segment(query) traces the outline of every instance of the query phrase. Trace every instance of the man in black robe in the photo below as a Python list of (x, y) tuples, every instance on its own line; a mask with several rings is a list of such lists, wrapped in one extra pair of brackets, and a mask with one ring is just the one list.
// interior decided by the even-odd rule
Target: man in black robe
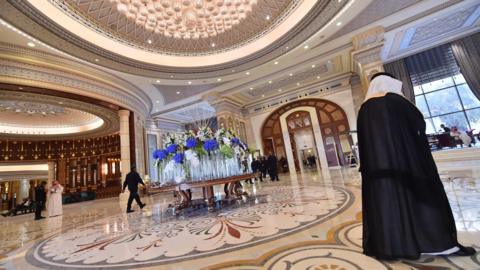
[(411, 102), (404, 98), (401, 89), (401, 83), (390, 74), (382, 73), (373, 76), (366, 99), (360, 109), (357, 124), (360, 159), (360, 169), (362, 177), (363, 239), (364, 254), (382, 259), (395, 259), (399, 258), (416, 259), (423, 253), (439, 255), (472, 255), (476, 251), (472, 248), (463, 246), (458, 243), (454, 218), (429, 147), (425, 131), (426, 125), (422, 114)]
[(268, 171), (272, 182), (273, 181), (279, 181), (278, 176), (278, 174), (277, 157), (272, 153), (269, 154), (267, 165), (268, 163)]
[(35, 188), (35, 208), (36, 206), (35, 215), (35, 220), (38, 220), (46, 218), (40, 215), (44, 207), (46, 199), (46, 194), (45, 187), (47, 183), (44, 181), (42, 181), (40, 185)]
[(144, 187), (145, 185), (139, 174), (136, 171), (136, 167), (132, 165), (131, 170), (127, 175), (124, 183), (122, 192), (125, 192), (126, 187), (128, 186), (129, 192), (130, 192), (127, 205), (127, 211), (125, 212), (130, 213), (135, 211), (131, 209), (131, 206), (134, 199), (142, 210), (146, 204), (141, 202), (140, 198), (138, 194), (138, 184), (142, 184)]

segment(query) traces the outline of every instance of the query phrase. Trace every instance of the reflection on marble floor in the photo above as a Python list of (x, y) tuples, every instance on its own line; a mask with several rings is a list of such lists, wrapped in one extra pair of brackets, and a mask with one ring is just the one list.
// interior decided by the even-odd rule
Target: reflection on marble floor
[[(146, 210), (136, 212), (128, 215), (124, 214), (124, 203), (116, 199), (110, 199), (65, 206), (65, 216), (34, 222), (31, 215), (0, 219), (0, 269), (162, 269), (387, 269), (480, 269), (480, 253), (470, 258), (458, 257), (424, 257), (416, 261), (404, 261), (382, 262), (363, 255), (361, 248), (361, 217), (360, 178), (356, 169), (349, 169), (281, 176), (281, 182), (264, 182), (253, 185), (243, 184), (252, 196), (244, 201), (233, 201), (210, 213), (205, 209), (189, 210), (179, 216), (173, 216), (167, 208), (171, 198), (166, 195), (148, 197)], [(480, 243), (480, 172), (471, 165), (459, 168), (451, 167), (440, 171), (455, 215), (460, 242), (469, 245)], [(221, 188), (216, 194), (221, 195)], [(200, 196), (197, 190), (194, 195)]]

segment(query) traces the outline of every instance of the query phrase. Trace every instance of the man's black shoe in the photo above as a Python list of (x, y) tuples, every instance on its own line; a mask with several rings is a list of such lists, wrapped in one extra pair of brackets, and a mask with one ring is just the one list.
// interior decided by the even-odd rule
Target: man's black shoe
[(130, 213), (134, 212), (134, 210), (127, 210), (126, 213)]
[(458, 246), (460, 250), (450, 255), (457, 256), (471, 256), (475, 254), (476, 254), (476, 250), (472, 247), (467, 247), (460, 245)]
[(140, 209), (143, 209), (146, 205), (146, 203), (143, 203), (140, 207)]

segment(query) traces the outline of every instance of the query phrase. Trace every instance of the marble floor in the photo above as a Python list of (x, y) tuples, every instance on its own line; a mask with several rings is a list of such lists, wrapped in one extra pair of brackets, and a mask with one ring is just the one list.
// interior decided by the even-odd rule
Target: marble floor
[[(244, 184), (251, 196), (241, 201), (233, 201), (223, 204), (211, 214), (204, 208), (186, 211), (175, 217), (167, 207), (172, 199), (170, 195), (159, 195), (143, 198), (148, 207), (128, 215), (124, 213), (125, 199), (109, 199), (64, 206), (64, 216), (34, 222), (32, 215), (5, 218), (0, 216), (0, 269), (195, 269), (308, 269), (312, 270), (335, 269), (423, 269), (480, 269), (480, 252), (471, 257), (433, 257), (425, 256), (416, 261), (378, 261), (362, 254), (361, 243), (361, 213), (360, 178), (356, 169), (340, 169), (322, 172), (314, 171), (306, 173), (280, 176), (280, 182), (258, 182), (253, 185)], [(477, 162), (451, 162), (438, 165), (454, 212), (460, 241), (466, 245), (473, 245), (480, 250), (480, 169)], [(221, 197), (222, 192), (220, 188), (216, 194)], [(193, 196), (200, 196), (197, 190)]]

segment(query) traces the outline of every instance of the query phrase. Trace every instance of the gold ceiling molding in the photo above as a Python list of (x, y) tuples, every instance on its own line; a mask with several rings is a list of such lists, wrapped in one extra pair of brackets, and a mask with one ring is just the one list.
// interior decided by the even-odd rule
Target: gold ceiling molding
[(316, 1), (314, 5), (302, 19), (287, 33), (268, 46), (246, 56), (226, 63), (197, 67), (188, 67), (168, 66), (144, 62), (114, 53), (107, 48), (95, 45), (78, 37), (73, 33), (69, 32), (34, 8), (27, 0), (9, 0), (0, 2), (0, 16), (16, 27), (56, 48), (60, 48), (67, 53), (88, 61), (93, 61), (96, 57), (100, 60), (97, 64), (120, 71), (147, 77), (160, 78), (167, 78), (174, 73), (176, 79), (197, 79), (218, 76), (230, 75), (232, 67), (238, 72), (253, 68), (284, 54), (286, 45), (291, 49), (298, 46), (313, 35), (330, 21), (349, 1), (325, 0)]
[(40, 86), (51, 89), (94, 97), (101, 100), (106, 100), (110, 102), (132, 110), (142, 115), (147, 115), (153, 105), (151, 100), (142, 90), (128, 82), (118, 77), (81, 62), (64, 58), (36, 50), (28, 49), (4, 43), (0, 43), (0, 70), (2, 70), (0, 78), (0, 82), (21, 84), (33, 86)]
[[(72, 99), (57, 97), (46, 95), (30, 93), (20, 91), (9, 91), (0, 89), (0, 99), (5, 107), (12, 103), (31, 103), (30, 105), (38, 108), (39, 104), (46, 108), (60, 107), (67, 111), (83, 113), (87, 116), (83, 122), (74, 118), (67, 124), (63, 120), (57, 124), (58, 128), (68, 127), (72, 127), (80, 125), (88, 124), (93, 120), (100, 118), (104, 122), (101, 126), (94, 129), (68, 134), (45, 134), (30, 134), (4, 133), (0, 130), (1, 137), (7, 139), (15, 139), (26, 138), (35, 140), (56, 139), (89, 138), (89, 137), (110, 135), (119, 131), (119, 119), (117, 111), (111, 110), (101, 106)], [(22, 116), (19, 111), (18, 121), (15, 125), (20, 127), (24, 124), (27, 128), (32, 126), (32, 119), (28, 119), (29, 116)], [(51, 114), (39, 117), (51, 117), (48, 122), (50, 127), (55, 127), (55, 119), (56, 115)], [(2, 117), (7, 117), (7, 114), (0, 114), (0, 123), (10, 123), (12, 119), (2, 119)], [(41, 120), (44, 122), (48, 120), (47, 118)], [(5, 101), (13, 101), (9, 103)]]

